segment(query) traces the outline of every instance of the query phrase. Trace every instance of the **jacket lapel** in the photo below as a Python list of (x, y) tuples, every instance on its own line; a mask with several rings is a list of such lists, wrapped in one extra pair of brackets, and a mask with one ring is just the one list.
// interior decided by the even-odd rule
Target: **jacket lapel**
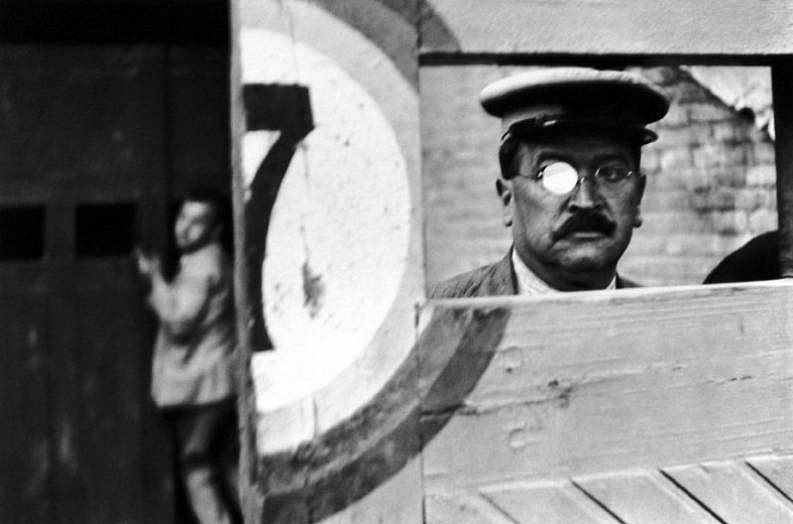
[(477, 294), (481, 296), (489, 296), (512, 295), (517, 294), (517, 286), (511, 259), (511, 250), (509, 250), (506, 256), (492, 266), (483, 284), (480, 288), (481, 293)]

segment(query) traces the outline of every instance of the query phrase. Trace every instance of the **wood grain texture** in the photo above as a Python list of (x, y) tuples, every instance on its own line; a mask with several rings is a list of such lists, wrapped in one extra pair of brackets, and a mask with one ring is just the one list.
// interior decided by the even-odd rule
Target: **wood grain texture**
[(793, 519), (793, 503), (774, 489), (742, 461), (728, 461), (670, 468), (663, 471), (724, 521), (732, 524), (749, 523), (790, 523)]
[(665, 524), (693, 524), (716, 523), (716, 519), (658, 471), (646, 470), (637, 470), (621, 473), (612, 473), (574, 479), (576, 484), (583, 489), (625, 522)]
[[(260, 519), (263, 506), (263, 496), (258, 487), (258, 479), (256, 441), (256, 424), (257, 420), (255, 392), (251, 371), (252, 339), (248, 326), (253, 325), (252, 310), (247, 304), (249, 275), (245, 256), (246, 234), (245, 228), (234, 227), (235, 256), (234, 261), (234, 292), (236, 316), (236, 331), (238, 339), (238, 358), (237, 375), (239, 380), (238, 405), (240, 440), (239, 479), (240, 508), (245, 522), (255, 522)], [(230, 13), (231, 43), (229, 81), (229, 114), (231, 136), (230, 151), (232, 176), (231, 195), (234, 224), (245, 224), (245, 185), (242, 180), (242, 142), (245, 132), (245, 114), (242, 95), (243, 91), (239, 40), (237, 36), (241, 30), (240, 3), (232, 0), (229, 5)]]
[(773, 456), (751, 457), (746, 459), (747, 464), (778, 490), (788, 498), (793, 500), (793, 456)]
[[(51, 522), (53, 518), (53, 491), (50, 483), (53, 467), (51, 452), (53, 446), (49, 418), (51, 400), (47, 394), (48, 331), (48, 301), (45, 294), (17, 290), (9, 283), (4, 282), (4, 291), (0, 300), (0, 337), (4, 350), (4, 367), (3, 378), (0, 382), (0, 394), (4, 400), (0, 405), (0, 421), (3, 427), (3, 453), (0, 457), (0, 466), (3, 472), (0, 482), (0, 522)], [(17, 277), (17, 283), (29, 283)]]
[(453, 496), (448, 496), (444, 494), (435, 493), (427, 496), (424, 501), (425, 513), (425, 522), (439, 524), (454, 524), (462, 522), (476, 524), (515, 524), (515, 520), (496, 507), (486, 499), (477, 493)]
[[(166, 102), (167, 65), (162, 45), (124, 48), (26, 49), (29, 59), (39, 56), (41, 61), (10, 61), (18, 65), (40, 63), (36, 70), (15, 75), (33, 85), (49, 85), (50, 89), (25, 89), (26, 83), (16, 86), (20, 115), (61, 115), (66, 126), (33, 125), (28, 128), (38, 139), (10, 150), (6, 160), (22, 166), (32, 188), (48, 185), (52, 191), (48, 198), (45, 257), (42, 264), (48, 300), (47, 390), (52, 441), (49, 485), (53, 522), (163, 522), (173, 519), (172, 488), (167, 438), (158, 431), (161, 423), (149, 407), (148, 383), (151, 327), (145, 320), (142, 297), (138, 295), (131, 261), (104, 256), (90, 260), (75, 256), (76, 229), (74, 207), (83, 202), (112, 202), (136, 196), (141, 232), (154, 248), (167, 239), (165, 223), (167, 173)], [(18, 121), (36, 122), (27, 116)], [(103, 186), (97, 194), (91, 189)]]
[(793, 427), (788, 382), (791, 378), (791, 305), (793, 285), (783, 281), (735, 286), (695, 287), (570, 294), (552, 299), (495, 298), (434, 304), (434, 309), (500, 307), (510, 308), (511, 317), (490, 365), (463, 405), (432, 406), (455, 412), (450, 421), (424, 449), (424, 483), (428, 493), (470, 489), (529, 479), (566, 478), (625, 469), (692, 463), (792, 449)]
[(612, 524), (617, 522), (613, 515), (596, 503), (583, 492), (568, 481), (561, 481), (533, 484), (519, 484), (491, 487), (482, 490), (482, 495), (516, 522), (523, 524), (561, 524), (574, 522), (584, 524)]
[(387, 523), (422, 523), (424, 501), (421, 483), (421, 470), (420, 457), (417, 456), (391, 478), (384, 482), (360, 501), (324, 520), (322, 524), (365, 524), (378, 522)]
[(685, 523), (699, 524), (718, 523), (791, 522), (791, 499), (776, 485), (769, 482), (768, 477), (759, 473), (760, 468), (781, 481), (780, 485), (789, 485), (790, 481), (783, 478), (790, 473), (791, 456), (767, 455), (752, 458), (672, 467), (662, 470), (634, 469), (566, 479), (500, 483), (464, 491), (428, 493), (425, 503), (425, 523), (440, 524), (457, 522), (538, 524), (543, 523)]
[(656, 1), (652, 0), (558, 0), (551, 2), (540, 0), (427, 0), (434, 17), (444, 22), (445, 38), (438, 37), (435, 22), (421, 26), (422, 53), (507, 54), (633, 54), (732, 55), (751, 56), (792, 53), (793, 49), (790, 21), (793, 17), (793, 6), (785, 0), (750, 2), (739, 0), (709, 0), (694, 2), (683, 0)]
[[(427, 412), (422, 406), (460, 405), (474, 386), (492, 357), (509, 315), (503, 308), (489, 308), (482, 311), (445, 309), (430, 317), (410, 355), (376, 396), (362, 407), (348, 420), (314, 437), (294, 450), (262, 455), (259, 460), (259, 487), (265, 495), (262, 517), (265, 522), (315, 522), (329, 517), (358, 503), (367, 504), (366, 499), (374, 497), (382, 505), (388, 496), (374, 491), (380, 487), (394, 486), (391, 496), (405, 500), (404, 467), (419, 454), (422, 443), (431, 439), (454, 413), (451, 409)], [(420, 476), (409, 484), (418, 491), (422, 488)], [(350, 514), (369, 514), (365, 508), (352, 508)], [(421, 349), (430, 347), (435, 350), (431, 357), (420, 353)]]

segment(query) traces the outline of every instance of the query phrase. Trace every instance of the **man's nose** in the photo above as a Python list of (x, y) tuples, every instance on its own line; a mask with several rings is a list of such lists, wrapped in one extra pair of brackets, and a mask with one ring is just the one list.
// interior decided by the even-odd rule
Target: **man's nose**
[(596, 181), (590, 175), (579, 179), (577, 186), (574, 189), (569, 201), (569, 206), (574, 208), (583, 209), (591, 209), (599, 207), (602, 201)]

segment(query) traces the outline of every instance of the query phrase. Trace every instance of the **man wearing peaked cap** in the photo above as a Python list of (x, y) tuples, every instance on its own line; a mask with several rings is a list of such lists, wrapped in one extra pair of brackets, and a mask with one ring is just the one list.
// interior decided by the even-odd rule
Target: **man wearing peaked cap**
[(495, 184), (502, 207), (504, 224), (512, 230), (512, 247), (501, 261), (463, 274), (436, 285), (429, 295), (434, 298), (540, 293), (632, 287), (636, 285), (617, 275), (617, 263), (630, 242), (633, 230), (641, 225), (640, 205), (645, 185), (645, 177), (639, 169), (641, 147), (658, 137), (645, 126), (662, 118), (668, 110), (669, 101), (657, 87), (635, 74), (582, 68), (556, 68), (528, 72), (499, 80), (485, 87), (479, 96), (483, 108), (502, 122), (499, 156), (501, 175)]

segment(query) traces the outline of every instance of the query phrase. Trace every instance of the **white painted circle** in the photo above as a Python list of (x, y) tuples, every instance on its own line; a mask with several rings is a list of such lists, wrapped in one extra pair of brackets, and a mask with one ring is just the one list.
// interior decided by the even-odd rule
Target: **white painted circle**
[[(270, 221), (263, 272), (263, 295), (266, 326), (289, 379), (266, 385), (272, 406), (294, 401), (330, 380), (354, 361), (382, 324), (397, 295), (406, 268), (410, 235), (410, 192), (406, 165), (393, 129), (371, 96), (334, 61), (301, 43), (296, 43), (277, 33), (259, 29), (246, 29), (240, 34), (244, 83), (298, 83), (309, 88), (315, 128), (299, 147), (283, 181)], [(248, 182), (273, 138), (265, 133), (249, 133), (243, 144), (243, 163)]]

